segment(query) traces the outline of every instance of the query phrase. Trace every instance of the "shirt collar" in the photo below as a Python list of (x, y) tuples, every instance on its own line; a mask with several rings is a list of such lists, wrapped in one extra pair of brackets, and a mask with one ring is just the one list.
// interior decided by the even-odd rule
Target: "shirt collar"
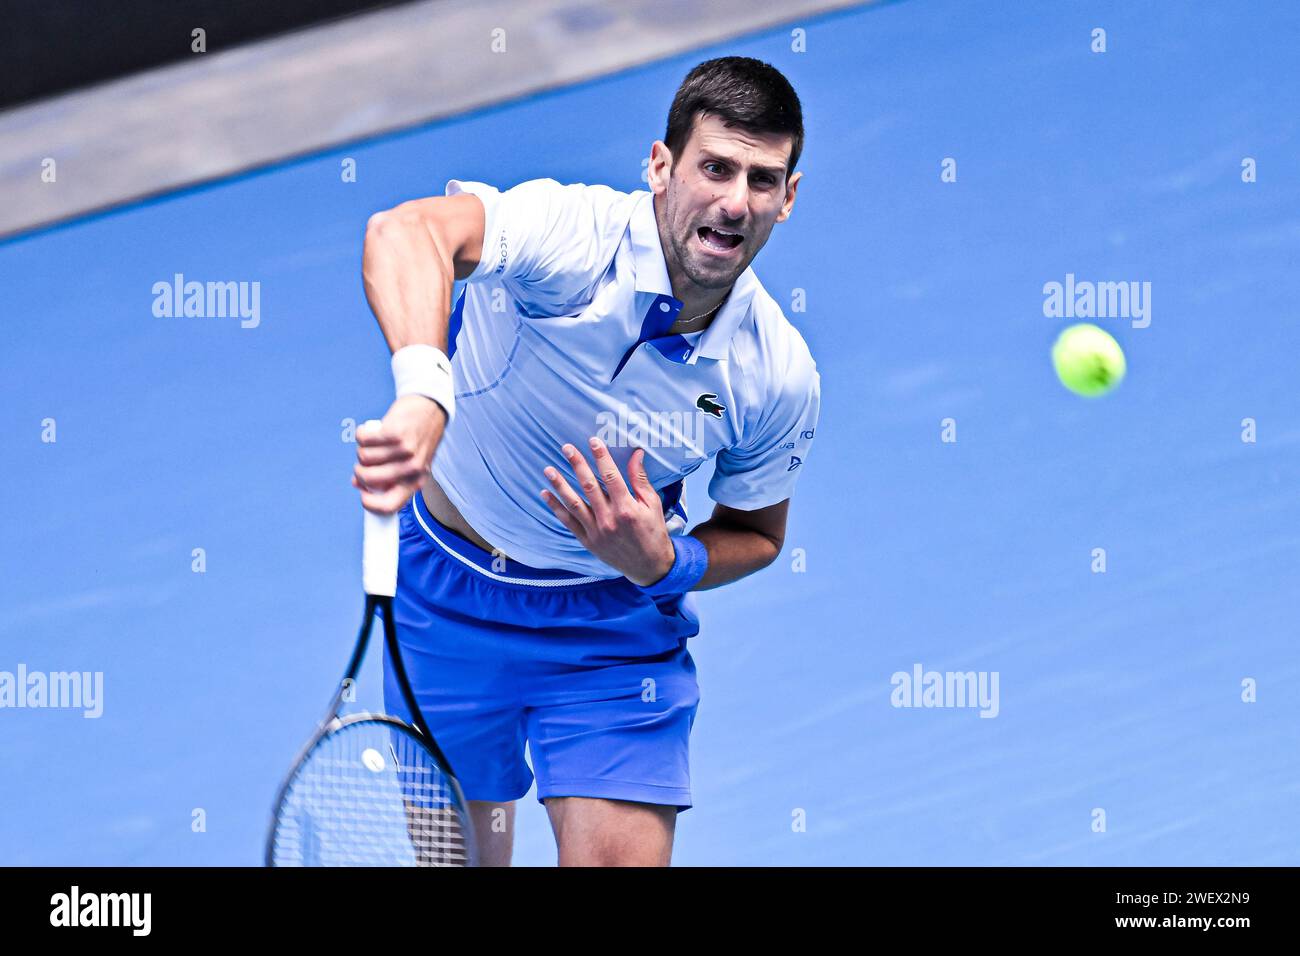
[[(634, 260), (636, 291), (670, 298), (680, 310), (682, 303), (673, 296), (655, 214), (652, 192), (642, 190), (630, 220), (630, 237)], [(758, 282), (750, 266), (734, 282), (731, 292), (718, 313), (702, 334), (688, 361), (693, 364), (700, 357), (718, 360), (727, 358), (732, 337), (749, 315)]]
[(745, 271), (736, 279), (728, 296), (721, 308), (701, 336), (693, 358), (701, 356), (716, 360), (726, 359), (732, 337), (749, 316), (758, 281), (751, 268), (747, 267)]
[(630, 221), (630, 235), (634, 258), (636, 291), (672, 297), (672, 290), (660, 239), (654, 208), (652, 192), (641, 191)]

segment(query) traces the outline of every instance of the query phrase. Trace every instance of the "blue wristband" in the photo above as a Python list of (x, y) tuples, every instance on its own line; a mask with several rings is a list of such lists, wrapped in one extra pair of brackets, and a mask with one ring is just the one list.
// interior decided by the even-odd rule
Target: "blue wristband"
[(681, 594), (689, 591), (703, 576), (707, 568), (708, 556), (706, 546), (696, 538), (686, 535), (670, 536), (675, 552), (674, 564), (663, 578), (649, 586), (638, 586), (641, 591), (651, 597), (657, 597)]

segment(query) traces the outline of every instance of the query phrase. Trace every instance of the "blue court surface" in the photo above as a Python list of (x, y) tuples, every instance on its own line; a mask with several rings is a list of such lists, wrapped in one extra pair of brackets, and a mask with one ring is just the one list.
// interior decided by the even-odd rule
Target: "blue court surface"
[[(779, 66), (802, 96), (808, 128), (797, 207), (754, 263), (759, 276), (809, 342), (824, 381), (820, 432), (793, 502), (786, 550), (775, 565), (733, 586), (698, 595), (704, 630), (692, 643), (703, 691), (692, 751), (695, 807), (679, 818), (676, 864), (1254, 865), (1300, 863), (1300, 587), (1300, 323), (1293, 286), (1300, 255), (1300, 94), (1294, 49), (1300, 11), (1277, 3), (979, 4), (914, 0), (804, 22), (807, 52), (792, 52), (789, 27), (23, 237), (0, 246), (4, 311), (0, 671), (102, 673), (102, 716), (71, 708), (0, 709), (0, 863), (258, 865), (274, 790), (342, 671), (360, 612), (360, 519), (344, 422), (382, 415), (391, 389), (386, 350), (361, 292), (360, 255), (366, 216), (464, 177), (505, 187), (536, 176), (641, 189), (641, 166), (685, 71), (710, 55), (749, 54)], [(1127, 350), (1129, 376), (1111, 396), (1082, 400), (1056, 382), (1048, 350), (1070, 319), (1044, 315), (1045, 284), (1070, 281), (1150, 283), (1146, 317), (1097, 317)], [(154, 285), (186, 280), (260, 283), (257, 319), (156, 317)], [(996, 707), (894, 707), (892, 675), (917, 669), (997, 677)], [(550, 865), (555, 853), (544, 811), (530, 797), (521, 804), (516, 863)], [(708, 516), (705, 468), (687, 484), (692, 523)], [(341, 181), (343, 160), (356, 160), (357, 182)]]

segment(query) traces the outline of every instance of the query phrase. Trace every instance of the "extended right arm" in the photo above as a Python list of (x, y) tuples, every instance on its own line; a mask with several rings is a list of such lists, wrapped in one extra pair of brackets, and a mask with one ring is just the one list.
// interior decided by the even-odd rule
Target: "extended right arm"
[[(363, 250), (363, 279), (366, 296), (391, 352), (413, 345), (430, 345), (446, 354), (451, 296), (455, 279), (469, 277), (482, 255), (485, 217), (482, 201), (470, 194), (413, 200), (369, 217)], [(395, 513), (418, 491), (428, 471), (448, 418), (442, 406), (420, 394), (397, 398), (383, 418), (383, 427), (374, 433), (359, 428), (353, 484), (360, 490), (363, 506), (378, 513)]]
[(366, 295), (391, 351), (413, 344), (430, 344), (446, 352), (448, 320), (453, 280), (467, 278), (480, 260), (486, 219), (482, 202), (473, 194), (464, 193), (449, 197), (436, 197), (410, 201), (371, 216), (367, 224), (363, 256), (363, 278)]

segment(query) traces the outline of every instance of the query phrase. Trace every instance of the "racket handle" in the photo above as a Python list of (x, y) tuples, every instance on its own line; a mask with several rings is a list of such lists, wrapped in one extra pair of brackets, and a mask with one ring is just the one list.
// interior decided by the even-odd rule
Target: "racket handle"
[[(365, 591), (369, 595), (391, 597), (395, 595), (398, 569), (399, 534), (398, 515), (380, 515), (365, 509), (363, 535), (363, 583)], [(365, 423), (366, 428), (374, 428), (382, 424), (377, 420), (370, 420)]]

